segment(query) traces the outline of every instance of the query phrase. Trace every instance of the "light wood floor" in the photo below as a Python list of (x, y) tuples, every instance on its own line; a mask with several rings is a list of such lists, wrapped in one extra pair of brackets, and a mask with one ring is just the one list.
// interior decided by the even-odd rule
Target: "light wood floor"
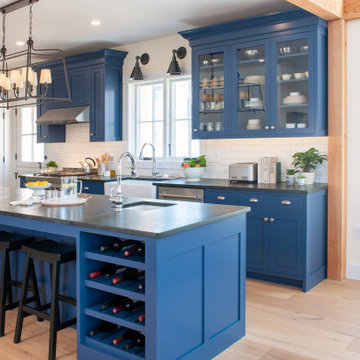
[[(217, 357), (216, 360), (360, 360), (360, 281), (347, 280), (343, 282), (325, 281), (309, 292), (304, 294), (299, 289), (253, 280), (247, 280), (247, 325), (245, 337)], [(48, 322), (38, 323), (34, 317), (25, 318), (22, 342), (16, 346), (13, 342), (16, 309), (7, 313), (6, 336), (0, 339), (0, 360), (46, 360), (48, 348)], [(76, 360), (76, 332), (72, 329), (66, 329), (58, 333), (57, 359), (66, 360)]]

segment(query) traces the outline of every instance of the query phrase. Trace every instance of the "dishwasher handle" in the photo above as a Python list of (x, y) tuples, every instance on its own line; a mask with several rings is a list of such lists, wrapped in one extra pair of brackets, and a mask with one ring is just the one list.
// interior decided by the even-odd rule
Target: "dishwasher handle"
[(161, 198), (171, 198), (191, 200), (197, 201), (201, 200), (201, 197), (197, 195), (188, 195), (170, 194), (163, 193), (158, 196)]

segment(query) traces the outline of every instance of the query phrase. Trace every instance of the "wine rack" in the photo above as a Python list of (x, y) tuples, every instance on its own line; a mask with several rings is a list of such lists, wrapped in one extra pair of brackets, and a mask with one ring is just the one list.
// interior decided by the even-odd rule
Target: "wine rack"
[[(122, 251), (116, 251), (109, 249), (105, 251), (101, 251), (101, 247), (110, 245), (118, 239), (110, 236), (99, 235), (87, 233), (82, 233), (83, 241), (83, 257), (80, 280), (82, 284), (84, 295), (80, 304), (80, 310), (83, 314), (80, 335), (80, 342), (86, 346), (93, 349), (106, 354), (111, 358), (117, 358), (133, 360), (145, 359), (145, 348), (137, 346), (131, 348), (125, 351), (124, 346), (130, 340), (125, 340), (116, 345), (112, 345), (112, 340), (121, 335), (128, 329), (134, 330), (145, 334), (145, 321), (139, 321), (138, 318), (145, 313), (145, 289), (139, 289), (140, 284), (146, 283), (144, 276), (136, 280), (124, 280), (116, 284), (113, 283), (113, 279), (119, 275), (106, 275), (103, 274), (90, 279), (90, 273), (104, 268), (110, 264), (117, 265), (141, 271), (145, 270), (145, 256), (131, 255), (133, 256), (125, 257)], [(124, 310), (114, 313), (113, 310), (116, 305), (102, 309), (103, 304), (107, 303), (117, 296), (121, 296), (134, 301), (140, 301), (144, 304), (130, 312)], [(89, 332), (103, 322), (108, 322), (120, 326), (117, 330), (109, 333), (105, 332), (99, 333), (93, 336), (89, 336)], [(134, 244), (139, 244), (144, 242), (136, 242), (134, 239)]]

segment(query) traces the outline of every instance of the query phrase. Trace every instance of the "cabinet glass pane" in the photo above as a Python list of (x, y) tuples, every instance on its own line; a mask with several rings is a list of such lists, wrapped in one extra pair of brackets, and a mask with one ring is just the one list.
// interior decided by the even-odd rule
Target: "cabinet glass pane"
[(277, 128), (296, 129), (303, 129), (308, 127), (308, 97), (309, 91), (308, 87), (309, 69), (308, 58), (309, 46), (307, 38), (297, 40), (282, 42), (277, 44)]
[(222, 52), (199, 55), (199, 102), (200, 100), (199, 109), (199, 131), (207, 131), (215, 132), (224, 130), (224, 53)]
[(238, 105), (237, 129), (251, 131), (264, 129), (265, 123), (265, 46), (258, 46), (241, 49), (239, 49), (237, 53), (238, 69), (237, 73), (238, 81), (238, 95), (237, 93)]

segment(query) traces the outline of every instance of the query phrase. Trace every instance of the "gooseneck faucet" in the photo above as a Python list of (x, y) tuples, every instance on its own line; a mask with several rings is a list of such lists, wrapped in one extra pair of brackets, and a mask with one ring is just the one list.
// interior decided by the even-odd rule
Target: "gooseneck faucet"
[(110, 200), (115, 206), (115, 211), (119, 211), (122, 209), (123, 199), (122, 190), (121, 192), (122, 164), (123, 160), (127, 157), (130, 159), (131, 163), (131, 173), (132, 177), (136, 177), (136, 169), (135, 158), (130, 152), (126, 152), (121, 155), (121, 156), (119, 160), (117, 171), (117, 182), (116, 195), (112, 194), (114, 189), (111, 189), (111, 193)]
[(153, 144), (151, 143), (144, 143), (140, 151), (139, 159), (142, 160), (151, 160), (149, 158), (145, 158), (143, 155), (143, 151), (145, 147), (146, 146), (148, 145), (152, 147), (152, 159), (153, 163), (152, 176), (155, 177), (159, 175), (159, 173), (157, 170), (156, 165), (155, 148)]

